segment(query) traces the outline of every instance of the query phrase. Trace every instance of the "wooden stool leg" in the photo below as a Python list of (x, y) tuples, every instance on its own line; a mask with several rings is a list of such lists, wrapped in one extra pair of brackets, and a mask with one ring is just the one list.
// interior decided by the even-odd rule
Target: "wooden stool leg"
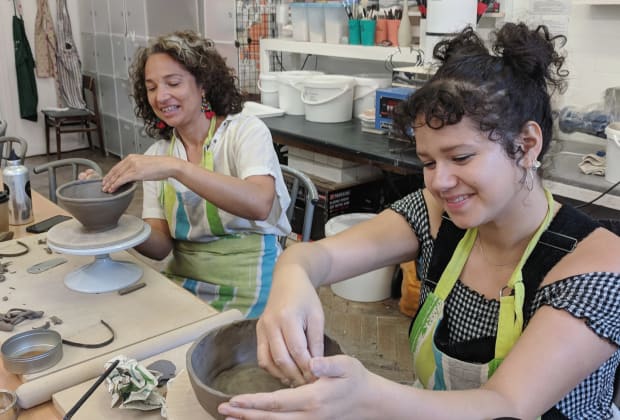
[(103, 157), (107, 156), (107, 152), (105, 148), (104, 141), (103, 132), (101, 123), (100, 119), (97, 123), (97, 132), (99, 139), (99, 143)]
[(50, 141), (49, 134), (49, 121), (46, 116), (45, 121), (45, 130), (46, 148), (46, 154), (48, 157), (50, 153), (49, 142)]
[(86, 133), (89, 145), (89, 147), (92, 151), (93, 147), (93, 143), (92, 140), (91, 133), (92, 132), (88, 131)]
[(60, 160), (61, 158), (61, 131), (59, 126), (57, 126), (56, 129), (56, 133), (57, 153), (57, 159)]

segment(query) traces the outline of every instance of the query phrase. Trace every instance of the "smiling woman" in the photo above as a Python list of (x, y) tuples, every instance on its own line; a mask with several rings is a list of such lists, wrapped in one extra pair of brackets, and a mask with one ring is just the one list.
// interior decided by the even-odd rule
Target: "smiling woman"
[(174, 33), (158, 38), (148, 47), (138, 50), (130, 70), (136, 115), (144, 120), (146, 132), (153, 137), (161, 139), (149, 148), (144, 155), (129, 155), (107, 173), (102, 182), (103, 191), (111, 192), (130, 181), (144, 181), (143, 218), (151, 227), (151, 236), (135, 249), (148, 257), (162, 259), (172, 252), (172, 258), (164, 273), (187, 289), (210, 303), (217, 309), (238, 308), (248, 317), (256, 317), (261, 313), (270, 290), (273, 267), (281, 250), (277, 237), (290, 233), (290, 226), (284, 212), (290, 201), (269, 131), (262, 121), (252, 116), (241, 115), (243, 97), (237, 88), (234, 74), (213, 46), (212, 42), (192, 31)]
[[(272, 393), (238, 395), (220, 406), (220, 413), (230, 418), (256, 419), (273, 418), (321, 419), (432, 418), (538, 418), (547, 419), (620, 418), (620, 412), (612, 403), (615, 373), (620, 362), (620, 280), (619, 237), (576, 209), (559, 203), (542, 185), (539, 167), (551, 140), (553, 125), (550, 95), (565, 84), (564, 57), (560, 54), (565, 38), (551, 36), (544, 25), (531, 30), (524, 24), (507, 23), (494, 34), (491, 51), (471, 27), (436, 45), (434, 56), (441, 64), (433, 77), (407, 100), (397, 112), (404, 133), (414, 129), (417, 152), (424, 165), (424, 188), (409, 194), (372, 219), (320, 241), (296, 244), (286, 249), (276, 265), (273, 289), (257, 327), (258, 363), (288, 384), (305, 385)], [(323, 357), (322, 343), (324, 314), (315, 288), (409, 259), (416, 258), (417, 273), (421, 281), (420, 308), (408, 333), (417, 386), (403, 386), (368, 372), (357, 360), (346, 356)]]

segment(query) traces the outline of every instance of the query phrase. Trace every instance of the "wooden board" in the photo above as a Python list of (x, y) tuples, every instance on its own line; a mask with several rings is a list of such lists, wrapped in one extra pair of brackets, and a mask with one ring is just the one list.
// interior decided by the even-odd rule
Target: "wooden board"
[[(98, 419), (113, 420), (131, 420), (135, 419), (154, 420), (158, 420), (162, 418), (159, 410), (145, 412), (137, 410), (114, 408), (110, 407), (111, 401), (111, 395), (108, 391), (105, 382), (98, 387), (90, 397), (75, 414), (72, 418), (74, 420), (94, 420)], [(54, 405), (60, 414), (64, 416), (85, 393), (96, 380), (95, 378), (55, 394), (53, 398)], [(162, 359), (168, 360), (175, 364), (177, 368), (177, 374), (185, 369), (185, 354), (191, 345), (191, 343), (173, 349), (140, 362), (142, 366), (147, 366), (154, 361)]]
[(167, 408), (168, 420), (204, 419), (205, 420), (217, 420), (204, 410), (198, 401), (193, 390), (186, 369), (176, 377), (174, 382), (170, 386), (168, 390), (167, 403)]
[[(198, 403), (190, 384), (185, 368), (186, 354), (192, 343), (188, 343), (141, 361), (142, 366), (147, 366), (154, 361), (163, 359), (168, 360), (176, 365), (177, 377), (170, 381), (168, 387), (167, 401), (168, 411), (171, 406), (174, 414), (183, 409), (183, 413), (189, 413), (186, 417), (175, 417), (180, 420), (199, 418), (211, 419)], [(76, 413), (73, 417), (74, 420), (123, 420), (146, 419), (151, 420), (162, 419), (159, 410), (148, 412), (115, 408), (110, 407), (111, 397), (104, 383), (96, 389), (92, 395)], [(54, 406), (62, 415), (66, 414), (96, 380), (95, 378), (52, 395)], [(211, 329), (241, 319), (241, 313), (237, 311), (227, 311), (209, 318), (205, 323), (205, 333)], [(169, 419), (174, 419), (169, 413)]]

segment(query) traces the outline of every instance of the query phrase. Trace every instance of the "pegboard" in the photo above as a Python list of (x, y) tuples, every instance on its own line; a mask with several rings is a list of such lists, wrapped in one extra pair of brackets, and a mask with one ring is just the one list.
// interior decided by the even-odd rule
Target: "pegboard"
[[(236, 0), (236, 46), (238, 50), (239, 66), (239, 84), (242, 91), (250, 95), (250, 99), (257, 99), (260, 95), (257, 85), (260, 72), (259, 43), (261, 38), (278, 38), (278, 29), (276, 23), (276, 9), (282, 2), (278, 0)], [(271, 53), (271, 68), (277, 68), (278, 58), (275, 53)]]

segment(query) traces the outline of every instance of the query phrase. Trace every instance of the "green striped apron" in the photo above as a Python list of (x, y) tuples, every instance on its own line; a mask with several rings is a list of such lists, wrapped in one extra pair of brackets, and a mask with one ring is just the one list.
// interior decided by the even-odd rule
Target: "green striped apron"
[[(174, 239), (173, 257), (164, 271), (166, 275), (219, 310), (238, 309), (248, 318), (258, 317), (263, 311), (270, 290), (273, 270), (277, 258), (281, 250), (275, 235), (265, 235), (257, 233), (226, 233), (216, 206), (191, 191), (181, 193), (168, 181), (162, 181), (160, 199), (171, 234)], [(197, 242), (188, 239), (191, 228), (188, 208), (197, 205), (204, 205), (206, 217), (202, 222), (207, 224), (210, 232), (216, 239), (209, 242)], [(212, 117), (208, 134), (204, 143), (201, 167), (214, 171), (214, 159), (209, 147), (215, 131), (216, 119)], [(168, 154), (172, 157), (176, 138), (173, 134)]]
[(477, 228), (468, 229), (455, 250), (434, 291), (429, 294), (415, 320), (409, 338), (410, 346), (414, 359), (414, 371), (416, 375), (416, 386), (436, 390), (453, 390), (478, 388), (485, 383), (498, 367), (521, 335), (523, 326), (523, 307), (525, 290), (521, 271), (543, 232), (548, 228), (553, 216), (553, 197), (549, 191), (545, 190), (548, 206), (547, 213), (542, 223), (528, 244), (506, 287), (500, 291), (500, 301), (496, 343), (494, 359), (485, 364), (465, 362), (454, 358), (441, 352), (435, 344), (435, 332), (443, 317), (444, 304), (462, 271), (472, 249), (478, 234)]

